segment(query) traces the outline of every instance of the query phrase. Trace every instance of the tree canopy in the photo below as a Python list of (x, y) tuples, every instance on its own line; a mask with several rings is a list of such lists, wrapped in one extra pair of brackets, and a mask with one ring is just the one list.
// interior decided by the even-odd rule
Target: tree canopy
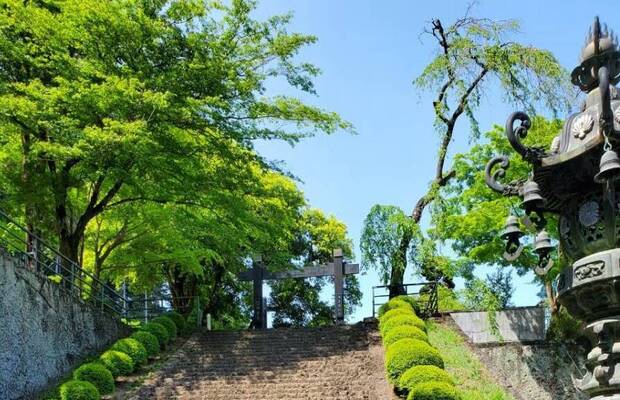
[(254, 254), (264, 254), (273, 268), (290, 268), (299, 255), (291, 250), (308, 206), (296, 183), (252, 150), (255, 139), (295, 142), (319, 133), (329, 134), (353, 127), (336, 113), (308, 105), (296, 97), (270, 92), (266, 89), (269, 80), (282, 80), (301, 93), (315, 94), (313, 80), (321, 71), (314, 65), (300, 60), (300, 50), (314, 43), (317, 37), (288, 31), (291, 15), (277, 15), (261, 21), (252, 17), (256, 4), (253, 0), (214, 1), (198, 0), (49, 0), (35, 1), (7, 0), (0, 8), (0, 186), (0, 207), (24, 223), (30, 232), (27, 251), (33, 248), (34, 235), (45, 237), (68, 259), (80, 262), (97, 276), (115, 284), (127, 282), (134, 291), (166, 284), (177, 299), (201, 295), (205, 309), (232, 315), (241, 311), (245, 286), (234, 277)]

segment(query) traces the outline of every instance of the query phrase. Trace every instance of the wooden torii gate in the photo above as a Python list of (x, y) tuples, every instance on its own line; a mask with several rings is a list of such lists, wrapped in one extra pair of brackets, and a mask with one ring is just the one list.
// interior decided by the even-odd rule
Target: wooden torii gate
[(278, 272), (271, 272), (266, 270), (260, 257), (254, 259), (252, 265), (252, 269), (241, 272), (238, 276), (241, 281), (253, 281), (253, 299), (254, 319), (253, 324), (256, 329), (265, 329), (267, 326), (267, 310), (266, 303), (263, 297), (263, 280), (278, 280), (290, 278), (302, 278), (328, 276), (334, 276), (335, 300), (335, 320), (338, 325), (344, 322), (344, 276), (359, 273), (359, 264), (349, 264), (344, 261), (343, 253), (341, 249), (335, 249), (333, 252), (333, 261), (327, 264), (317, 265), (308, 265), (301, 269)]

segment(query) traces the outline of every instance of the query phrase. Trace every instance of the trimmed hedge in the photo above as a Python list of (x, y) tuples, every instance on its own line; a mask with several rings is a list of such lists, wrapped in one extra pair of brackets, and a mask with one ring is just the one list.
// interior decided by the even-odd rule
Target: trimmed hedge
[(385, 365), (387, 373), (388, 379), (392, 384), (397, 384), (402, 374), (410, 368), (419, 365), (433, 365), (443, 369), (444, 366), (443, 359), (438, 351), (426, 342), (414, 339), (401, 339), (393, 344), (387, 349)]
[(160, 350), (159, 342), (156, 336), (146, 331), (138, 331), (131, 334), (130, 338), (134, 339), (141, 343), (145, 348), (147, 352), (148, 356), (154, 356), (158, 354)]
[(181, 314), (177, 312), (172, 311), (167, 313), (163, 316), (170, 318), (173, 321), (177, 328), (177, 333), (180, 334), (185, 334), (187, 331), (187, 324), (185, 319)]
[(169, 340), (169, 336), (168, 331), (164, 325), (155, 322), (151, 322), (142, 326), (141, 330), (148, 332), (154, 335), (158, 340), (161, 349), (164, 349)]
[(101, 397), (99, 392), (95, 386), (90, 382), (75, 380), (70, 380), (61, 385), (60, 390), (60, 400), (100, 400)]
[(413, 296), (405, 295), (399, 295), (401, 296), (397, 296), (390, 300), (399, 301), (404, 301), (410, 304), (414, 310), (415, 314), (419, 314), (420, 310), (420, 307), (418, 302)]
[(454, 385), (454, 382), (448, 373), (444, 370), (432, 365), (419, 365), (410, 368), (403, 373), (399, 378), (397, 387), (402, 390), (411, 391), (415, 389), (419, 384), (430, 382), (441, 382)]
[(84, 381), (92, 383), (97, 389), (100, 394), (108, 394), (113, 393), (115, 389), (114, 378), (112, 374), (104, 365), (97, 363), (87, 363), (82, 365), (73, 372), (73, 379), (80, 381)]
[(152, 322), (157, 323), (163, 325), (166, 329), (168, 333), (169, 337), (169, 339), (173, 339), (177, 337), (177, 327), (173, 320), (168, 317), (164, 316), (160, 316), (153, 319)]
[(384, 322), (382, 320), (379, 325), (380, 332), (383, 337), (392, 329), (398, 326), (407, 325), (414, 326), (424, 331), (426, 330), (425, 322), (414, 314), (412, 313), (408, 315), (401, 315), (395, 316)]
[(130, 356), (135, 366), (137, 366), (145, 363), (148, 357), (148, 354), (146, 349), (140, 342), (135, 339), (131, 338), (124, 338), (119, 340), (112, 345), (111, 349), (117, 351), (122, 352)]
[(462, 398), (455, 387), (453, 385), (443, 382), (428, 382), (417, 385), (409, 394), (406, 400), (461, 400)]
[(394, 343), (402, 339), (408, 338), (421, 340), (428, 343), (428, 337), (426, 333), (422, 330), (415, 326), (409, 325), (401, 325), (393, 328), (388, 331), (383, 338), (383, 345), (387, 348)]
[(111, 372), (114, 377), (130, 374), (134, 369), (134, 363), (131, 357), (125, 353), (119, 351), (113, 350), (109, 350), (100, 355), (100, 360), (105, 367)]
[(386, 303), (380, 306), (378, 313), (379, 318), (388, 311), (397, 308), (404, 308), (410, 310), (414, 313), (414, 310), (412, 306), (408, 302), (401, 299), (397, 299), (396, 298), (392, 299)]
[(415, 315), (412, 311), (406, 308), (396, 308), (388, 311), (383, 314), (379, 319), (380, 324), (382, 324), (391, 319), (397, 316), (404, 315)]

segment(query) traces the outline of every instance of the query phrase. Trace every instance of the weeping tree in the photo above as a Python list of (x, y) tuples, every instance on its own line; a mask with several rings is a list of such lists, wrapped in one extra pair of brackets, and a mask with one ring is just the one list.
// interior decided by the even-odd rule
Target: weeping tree
[[(446, 186), (455, 176), (455, 170), (449, 167), (449, 152), (457, 131), (457, 123), (465, 118), (462, 124), (464, 132), (468, 127), (470, 140), (476, 141), (480, 135), (476, 112), (485, 99), (484, 94), (498, 90), (506, 101), (531, 113), (541, 107), (555, 113), (568, 107), (568, 82), (565, 71), (550, 52), (516, 42), (511, 39), (520, 27), (516, 20), (495, 21), (488, 19), (471, 17), (468, 10), (465, 16), (446, 26), (441, 19), (432, 20), (421, 36), (430, 39), (435, 48), (435, 55), (414, 82), (416, 89), (422, 91), (431, 91), (435, 93), (432, 108), (435, 117), (434, 129), (439, 138), (435, 170), (428, 188), (417, 200), (409, 217), (414, 225), (419, 225), (426, 208), (438, 198), (442, 187)], [(399, 239), (398, 250), (391, 259), (390, 274), (384, 274), (384, 283), (390, 283), (390, 296), (402, 294), (402, 284), (409, 251), (416, 252), (416, 242), (421, 242), (415, 235), (413, 229), (404, 229)], [(430, 261), (425, 264), (425, 274), (438, 275)], [(372, 229), (378, 236), (390, 229)], [(367, 237), (371, 242), (380, 243), (384, 239)]]

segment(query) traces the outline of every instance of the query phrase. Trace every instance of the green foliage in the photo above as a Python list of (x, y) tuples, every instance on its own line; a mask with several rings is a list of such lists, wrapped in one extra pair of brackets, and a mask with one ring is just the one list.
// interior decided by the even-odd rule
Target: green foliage
[(99, 359), (104, 366), (111, 372), (114, 377), (116, 377), (130, 374), (135, 368), (134, 362), (130, 356), (123, 352), (118, 351), (114, 350), (108, 350), (101, 355)]
[(417, 385), (411, 390), (406, 400), (461, 400), (462, 398), (457, 389), (449, 383), (445, 382), (425, 382)]
[(168, 331), (165, 326), (158, 323), (153, 322), (149, 322), (141, 327), (141, 330), (148, 332), (154, 335), (157, 339), (159, 343), (160, 348), (163, 350), (169, 341), (169, 336)]
[(80, 366), (73, 373), (73, 379), (80, 381), (86, 381), (92, 383), (97, 389), (100, 394), (109, 394), (115, 391), (114, 377), (111, 372), (102, 365), (98, 363), (88, 363)]
[(554, 315), (552, 315), (550, 323), (546, 333), (547, 340), (551, 342), (566, 343), (575, 343), (579, 339), (584, 337), (583, 323), (571, 316), (564, 307), (560, 307), (559, 311)]
[(420, 307), (418, 301), (413, 296), (407, 295), (402, 295), (391, 298), (390, 301), (404, 301), (410, 304), (414, 310), (417, 316), (418, 315), (420, 314)]
[[(308, 204), (296, 184), (276, 163), (264, 159), (252, 149), (256, 140), (277, 140), (294, 143), (319, 133), (331, 134), (339, 130), (352, 131), (352, 126), (335, 113), (302, 102), (300, 94), (315, 95), (314, 80), (321, 70), (299, 59), (299, 52), (316, 41), (316, 37), (290, 31), (291, 15), (256, 19), (255, 0), (216, 1), (157, 1), (91, 0), (35, 1), (6, 0), (0, 8), (0, 166), (1, 207), (34, 232), (46, 238), (70, 259), (79, 260), (97, 277), (118, 285), (125, 281), (132, 293), (142, 293), (165, 284), (182, 298), (200, 298), (201, 311), (212, 313), (215, 320), (241, 326), (247, 323), (247, 307), (235, 275), (245, 267), (243, 260), (257, 254), (273, 254), (276, 270), (297, 260), (292, 248), (300, 216)], [(272, 80), (281, 81), (289, 88), (281, 92), (266, 89)], [(352, 290), (349, 305), (359, 301), (360, 291)], [(357, 286), (355, 277), (346, 281), (353, 290)], [(83, 297), (93, 295), (84, 289)]]
[(100, 400), (100, 394), (96, 387), (92, 383), (84, 381), (74, 380), (70, 380), (61, 385), (60, 390), (60, 400)]
[(445, 370), (432, 365), (417, 365), (406, 370), (401, 376), (398, 381), (398, 388), (403, 390), (412, 391), (420, 384), (430, 382), (442, 382), (450, 385), (454, 385), (453, 379), (450, 376)]
[(430, 322), (428, 322), (428, 335), (431, 345), (441, 350), (441, 354), (444, 361), (446, 370), (454, 380), (455, 383), (462, 395), (464, 400), (477, 400), (481, 399), (504, 400), (514, 400), (509, 394), (492, 380), (479, 360), (459, 333), (447, 326)]
[(170, 340), (175, 339), (177, 335), (177, 327), (173, 320), (170, 318), (166, 316), (160, 316), (153, 319), (152, 322), (155, 323), (162, 325), (165, 327), (168, 333), (169, 337)]
[[(504, 197), (490, 189), (486, 184), (484, 178), (484, 169), (486, 164), (495, 154), (509, 154), (510, 166), (506, 171), (505, 182), (527, 178), (531, 167), (513, 151), (505, 137), (503, 126), (496, 126), (484, 135), (485, 142), (471, 146), (468, 152), (455, 155), (453, 168), (456, 176), (441, 190), (441, 195), (432, 208), (432, 227), (429, 235), (434, 239), (449, 243), (456, 257), (452, 262), (459, 267), (459, 274), (467, 279), (473, 278), (472, 272), (475, 266), (484, 265), (497, 268), (502, 267), (514, 267), (520, 275), (526, 273), (535, 264), (536, 256), (527, 249), (516, 262), (509, 263), (502, 258), (505, 245), (500, 237), (506, 218), (516, 205), (516, 199)], [(534, 117), (527, 137), (524, 141), (526, 145), (547, 147), (562, 128), (562, 120), (547, 120), (541, 117)], [(553, 237), (557, 231), (555, 218), (550, 217), (547, 229)], [(548, 275), (548, 279), (553, 279), (559, 270), (561, 263), (556, 260), (556, 266)]]
[(388, 379), (393, 384), (397, 384), (402, 374), (410, 368), (417, 365), (433, 365), (443, 369), (444, 365), (441, 355), (437, 350), (427, 343), (423, 341), (414, 339), (402, 339), (392, 344), (387, 350), (385, 358), (385, 363)]
[[(333, 323), (333, 306), (321, 299), (320, 294), (325, 285), (334, 279), (330, 277), (307, 279), (289, 279), (271, 282), (270, 306), (275, 312), (273, 320), (273, 326), (321, 326)], [(353, 244), (348, 234), (346, 225), (333, 216), (324, 214), (321, 210), (311, 208), (303, 211), (293, 232), (294, 236), (289, 253), (295, 261), (285, 266), (286, 269), (313, 264), (328, 263), (332, 261), (334, 249), (340, 248), (347, 259), (353, 258)], [(360, 304), (362, 295), (357, 277), (349, 274), (345, 279), (345, 313), (350, 314), (356, 306)]]
[(146, 348), (138, 340), (131, 338), (124, 338), (119, 340), (112, 345), (111, 349), (124, 353), (130, 356), (135, 366), (138, 366), (143, 364), (147, 361), (148, 355)]
[(413, 308), (410, 303), (401, 299), (392, 299), (379, 307), (378, 313), (379, 319), (386, 313), (391, 310), (396, 309), (403, 309), (411, 312), (415, 312)]
[[(415, 250), (421, 238), (421, 234), (418, 225), (398, 207), (386, 205), (374, 205), (365, 219), (361, 238), (362, 266), (367, 269), (372, 268), (379, 272), (382, 283), (391, 285), (402, 284), (402, 282), (392, 282), (390, 278), (393, 274), (393, 270), (404, 272), (407, 265), (407, 260)], [(411, 238), (409, 244), (404, 250), (400, 242), (403, 237)]]
[(392, 329), (396, 327), (405, 325), (412, 326), (416, 327), (421, 330), (425, 330), (426, 329), (424, 321), (412, 313), (409, 315), (401, 315), (395, 316), (391, 318), (383, 323), (380, 323), (379, 328), (382, 336), (386, 336), (387, 333)]
[(185, 318), (181, 314), (177, 312), (172, 311), (165, 314), (165, 316), (169, 318), (173, 321), (177, 328), (177, 333), (180, 334), (186, 334), (187, 332), (187, 324)]
[(133, 333), (130, 337), (138, 341), (143, 345), (147, 352), (148, 356), (154, 356), (158, 354), (160, 350), (159, 342), (156, 336), (146, 331), (138, 331)]
[(392, 344), (402, 339), (408, 338), (420, 340), (428, 342), (428, 337), (426, 333), (422, 330), (417, 327), (410, 325), (400, 325), (402, 326), (397, 326), (391, 329), (384, 335), (383, 340), (383, 344), (386, 349)]
[(413, 312), (411, 309), (404, 307), (400, 307), (398, 308), (394, 308), (389, 310), (379, 317), (379, 321), (380, 325), (397, 316), (405, 315), (409, 316), (413, 314)]

